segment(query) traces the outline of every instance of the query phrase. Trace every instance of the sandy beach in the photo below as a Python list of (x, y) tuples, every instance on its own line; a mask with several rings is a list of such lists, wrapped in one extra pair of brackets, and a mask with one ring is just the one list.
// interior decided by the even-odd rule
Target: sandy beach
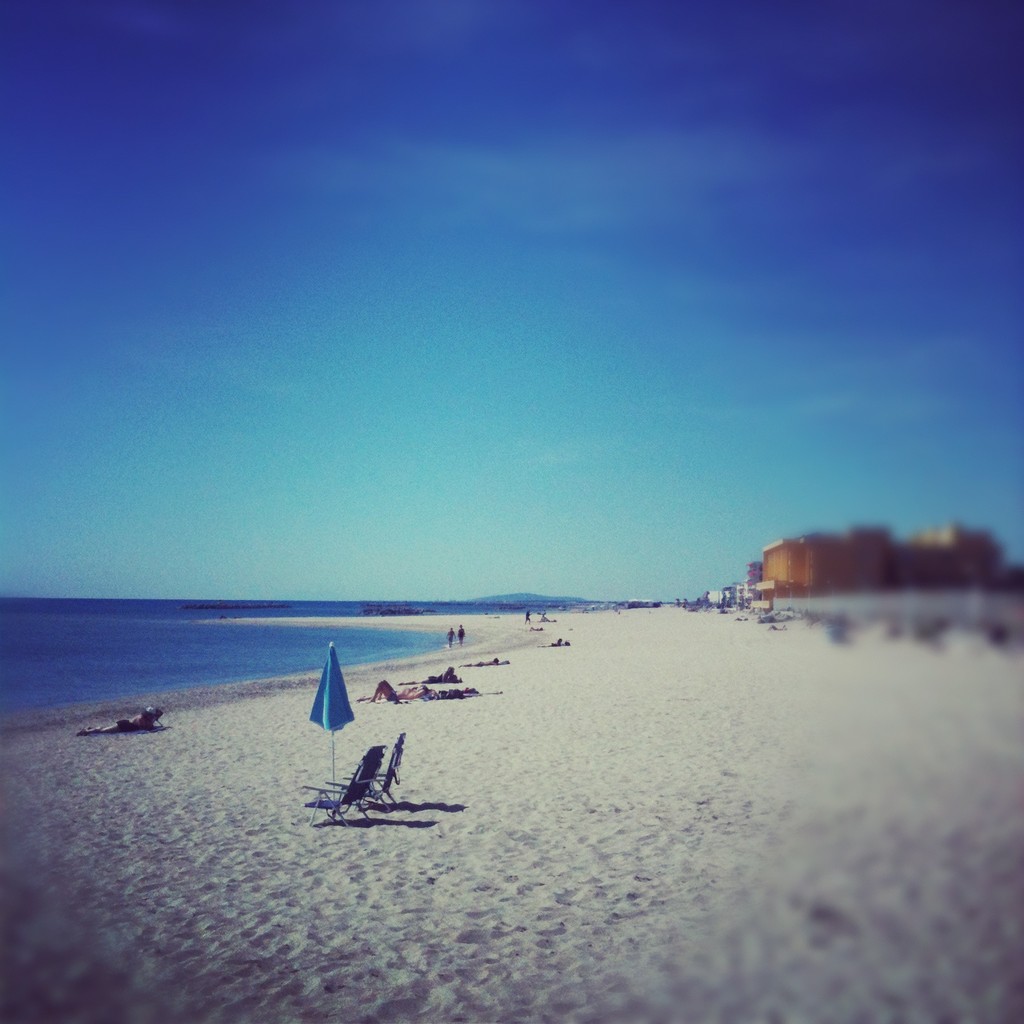
[[(356, 720), (335, 736), (339, 776), (347, 777), (368, 746), (407, 736), (397, 810), (370, 810), (370, 821), (310, 828), (301, 787), (330, 777), (330, 737), (307, 720), (318, 677), (310, 675), (159, 696), (167, 728), (158, 733), (75, 737), (83, 725), (103, 724), (132, 710), (119, 704), (9, 717), (3, 724), (3, 1020), (13, 1022), (409, 1022), (1006, 1021), (1024, 1018), (1024, 806), (1024, 656), (969, 634), (947, 636), (941, 648), (867, 628), (834, 645), (821, 627), (794, 620), (775, 631), (751, 618), (663, 609), (564, 614), (534, 633), (516, 616), (466, 618), (467, 646), (401, 662), (344, 670), (353, 702), (385, 678), (397, 686), (453, 667), (480, 698), (402, 705), (354, 703)], [(498, 656), (506, 666), (459, 667)]]

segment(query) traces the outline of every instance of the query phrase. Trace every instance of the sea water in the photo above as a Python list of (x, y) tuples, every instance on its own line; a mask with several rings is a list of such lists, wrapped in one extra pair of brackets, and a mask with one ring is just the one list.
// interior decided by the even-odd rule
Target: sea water
[[(138, 695), (322, 670), (330, 643), (334, 642), (342, 667), (411, 656), (445, 648), (448, 626), (458, 624), (458, 612), (468, 615), (490, 610), (482, 605), (402, 603), (423, 613), (423, 631), (331, 626), (316, 619), (362, 616), (364, 602), (287, 602), (273, 607), (237, 606), (196, 607), (185, 601), (2, 598), (0, 602), (0, 711), (55, 707), (76, 703), (126, 698)], [(308, 619), (303, 625), (267, 624), (274, 618)]]

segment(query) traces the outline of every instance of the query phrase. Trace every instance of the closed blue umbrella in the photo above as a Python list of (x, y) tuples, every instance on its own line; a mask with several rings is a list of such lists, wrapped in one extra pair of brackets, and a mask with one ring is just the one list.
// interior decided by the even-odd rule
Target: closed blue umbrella
[(332, 782), (336, 781), (334, 749), (334, 732), (354, 720), (354, 714), (349, 700), (345, 683), (333, 643), (330, 643), (328, 657), (314, 701), (309, 720), (331, 733), (332, 763)]

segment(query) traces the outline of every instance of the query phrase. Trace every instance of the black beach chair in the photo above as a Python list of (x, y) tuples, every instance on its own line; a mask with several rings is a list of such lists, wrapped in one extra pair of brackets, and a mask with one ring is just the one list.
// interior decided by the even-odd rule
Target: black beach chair
[(392, 785), (400, 785), (399, 771), (404, 750), (405, 735), (404, 731), (399, 736), (393, 748), (387, 768), (383, 775), (373, 780), (370, 786), (370, 797), (377, 802), (389, 801), (394, 807), (397, 803), (390, 793)]
[(364, 756), (348, 784), (327, 783), (320, 787), (306, 786), (302, 788), (316, 792), (317, 796), (314, 800), (307, 802), (305, 806), (312, 809), (310, 825), (314, 823), (318, 812), (322, 811), (332, 821), (347, 825), (346, 814), (354, 808), (360, 811), (366, 817), (365, 803), (371, 798), (371, 787), (380, 772), (386, 746), (380, 745), (371, 747)]

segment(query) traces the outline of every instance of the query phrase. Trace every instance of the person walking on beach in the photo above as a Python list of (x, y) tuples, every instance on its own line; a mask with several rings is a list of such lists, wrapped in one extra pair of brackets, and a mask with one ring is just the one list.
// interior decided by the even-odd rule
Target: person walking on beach
[(465, 631), (461, 623), (458, 632), (458, 641), (460, 646), (462, 646), (464, 642), (465, 635)]
[(525, 614), (525, 622), (528, 626), (531, 622), (531, 615), (530, 610), (527, 610)]
[(449, 649), (453, 646), (455, 635), (454, 629), (450, 628), (447, 635)]

